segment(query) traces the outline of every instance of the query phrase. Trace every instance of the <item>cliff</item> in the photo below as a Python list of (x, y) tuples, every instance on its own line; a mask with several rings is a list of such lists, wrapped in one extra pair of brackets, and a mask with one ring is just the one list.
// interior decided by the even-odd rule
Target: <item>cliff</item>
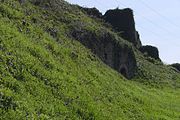
[(121, 33), (121, 37), (130, 42), (133, 43), (134, 46), (138, 48), (141, 47), (141, 43), (138, 32), (136, 31), (135, 27), (135, 23), (134, 19), (133, 12), (131, 9), (127, 8), (128, 9), (122, 9), (122, 10), (120, 9), (108, 10), (103, 17), (105, 21), (111, 24), (112, 25), (114, 29)]
[(158, 48), (153, 46), (147, 45), (145, 46), (143, 46), (139, 48), (140, 51), (147, 56), (148, 56), (157, 60), (160, 60)]
[(135, 74), (137, 69), (137, 65), (135, 55), (131, 45), (125, 44), (121, 44), (117, 42), (119, 38), (118, 38), (113, 34), (111, 32), (103, 31), (103, 34), (98, 35), (96, 34), (102, 32), (102, 30), (101, 30), (96, 33), (92, 31), (93, 32), (89, 32), (85, 30), (79, 29), (78, 27), (74, 30), (72, 30), (72, 33), (71, 33), (74, 39), (79, 40), (79, 41), (88, 48), (96, 55), (106, 64), (120, 73), (129, 79), (134, 77)]
[[(137, 65), (134, 53), (132, 49), (132, 47), (123, 47), (122, 45), (118, 45), (119, 43), (114, 42), (117, 41), (115, 37), (111, 34), (107, 32), (104, 32), (103, 36), (99, 36), (94, 32), (89, 33), (85, 30), (83, 30), (77, 27), (73, 32), (72, 35), (74, 38), (78, 40), (86, 46), (91, 49), (93, 53), (97, 55), (105, 63), (119, 72), (123, 74), (126, 78), (130, 78), (134, 77), (135, 74), (137, 69)], [(159, 56), (159, 52), (157, 48), (153, 46), (142, 46), (139, 33), (137, 31), (135, 27), (135, 23), (134, 19), (133, 12), (130, 8), (124, 9), (119, 9), (109, 10), (103, 15), (95, 8), (84, 8), (80, 7), (83, 11), (91, 17), (94, 17), (98, 19), (105, 20), (105, 22), (109, 23), (114, 29), (115, 30), (120, 33), (120, 37), (121, 37), (129, 42), (147, 57), (149, 57), (153, 58), (157, 60), (160, 60)]]

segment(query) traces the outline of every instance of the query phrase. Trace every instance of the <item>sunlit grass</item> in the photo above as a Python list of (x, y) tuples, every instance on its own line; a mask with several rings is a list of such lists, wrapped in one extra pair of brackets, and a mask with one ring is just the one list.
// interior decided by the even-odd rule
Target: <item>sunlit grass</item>
[[(58, 119), (71, 119), (86, 119), (91, 120), (95, 119), (100, 120), (133, 119), (142, 120), (151, 119), (156, 120), (163, 119), (176, 120), (180, 119), (180, 99), (179, 76), (169, 68), (163, 65), (154, 65), (143, 58), (138, 60), (142, 68), (138, 77), (133, 80), (127, 80), (118, 73), (103, 63), (86, 48), (81, 44), (71, 38), (66, 34), (69, 30), (69, 22), (68, 22), (72, 15), (77, 17), (77, 20), (85, 18), (82, 24), (87, 24), (86, 29), (92, 31), (100, 26), (103, 27), (101, 23), (81, 13), (78, 14), (84, 16), (84, 17), (77, 16), (77, 12), (69, 11), (71, 14), (66, 13), (61, 19), (65, 18), (68, 20), (64, 22), (57, 20), (55, 15), (52, 15), (51, 11), (47, 11), (29, 4), (23, 7), (22, 7), (14, 0), (8, 0), (15, 4), (9, 4), (7, 1), (1, 5), (4, 11), (0, 10), (0, 119), (5, 120), (12, 119), (16, 120), (29, 119)], [(58, 30), (58, 34), (56, 38), (54, 38), (45, 30), (49, 27), (56, 27)], [(98, 26), (91, 26), (91, 21), (95, 22)], [(25, 12), (29, 12), (29, 17), (28, 15), (21, 17)], [(69, 6), (69, 10), (73, 10), (73, 6)], [(33, 22), (35, 18), (37, 22)], [(136, 56), (141, 57), (141, 55)]]

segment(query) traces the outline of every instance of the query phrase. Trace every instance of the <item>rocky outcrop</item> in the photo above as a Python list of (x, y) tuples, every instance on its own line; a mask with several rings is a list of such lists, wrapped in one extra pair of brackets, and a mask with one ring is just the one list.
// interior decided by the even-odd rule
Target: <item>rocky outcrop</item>
[(159, 53), (158, 48), (157, 48), (153, 46), (148, 45), (140, 47), (139, 51), (140, 50), (143, 54), (147, 54), (146, 55), (151, 57), (152, 58), (157, 59), (155, 60), (160, 60), (159, 55)]
[(179, 63), (175, 63), (170, 66), (174, 67), (177, 71), (178, 70), (179, 73), (180, 71), (180, 64)]
[(138, 32), (137, 32), (135, 28), (135, 24), (134, 20), (133, 11), (131, 9), (127, 8), (125, 9), (120, 10), (122, 9), (120, 9), (108, 10), (103, 17), (104, 20), (112, 25), (115, 30), (121, 33), (121, 37), (130, 42), (134, 44), (133, 45), (137, 48), (140, 48), (141, 47), (141, 43)]
[(77, 40), (78, 40), (87, 47), (95, 54), (106, 64), (117, 71), (122, 74), (127, 78), (129, 79), (133, 77), (135, 74), (137, 66), (135, 56), (132, 47), (127, 45), (128, 44), (121, 44), (117, 42), (116, 38), (112, 34), (108, 32), (104, 32), (104, 33), (97, 36), (96, 33), (88, 31), (82, 31), (79, 29), (76, 30), (72, 32), (72, 36)]

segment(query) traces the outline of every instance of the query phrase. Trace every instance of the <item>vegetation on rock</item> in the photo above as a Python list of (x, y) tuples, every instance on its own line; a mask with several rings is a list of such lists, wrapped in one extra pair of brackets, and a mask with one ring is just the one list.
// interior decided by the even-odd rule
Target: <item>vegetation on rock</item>
[[(60, 0), (43, 0), (37, 3), (37, 0), (30, 1), (26, 0), (21, 3), (17, 0), (0, 0), (0, 119), (5, 120), (39, 119), (48, 120), (80, 119), (85, 120), (112, 120), (119, 119), (126, 120), (134, 119), (141, 120), (150, 119), (157, 120), (161, 119), (168, 120), (176, 120), (180, 119), (180, 74), (172, 69), (172, 67), (165, 65), (160, 61), (146, 57), (127, 41), (123, 39), (115, 32), (111, 26), (99, 19), (95, 18), (89, 16), (76, 5), (71, 5), (64, 1)], [(83, 43), (71, 35), (74, 30), (83, 30), (81, 34), (92, 33), (95, 38), (93, 40), (97, 42), (106, 32), (110, 33), (115, 43), (122, 46), (126, 46), (133, 51), (137, 64), (137, 70), (134, 77), (129, 81), (119, 73), (104, 63), (89, 49), (85, 47)], [(81, 39), (85, 41), (86, 39)]]

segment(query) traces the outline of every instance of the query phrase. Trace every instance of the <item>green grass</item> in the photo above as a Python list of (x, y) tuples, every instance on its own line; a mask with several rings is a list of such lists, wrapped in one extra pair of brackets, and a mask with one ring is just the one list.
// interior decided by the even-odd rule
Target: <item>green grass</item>
[[(53, 14), (52, 10), (46, 10), (28, 3), (22, 6), (14, 0), (7, 0), (6, 2), (1, 4), (0, 8), (0, 119), (5, 120), (39, 119), (46, 120), (52, 119), (53, 120), (67, 119), (71, 120), (75, 119), (92, 120), (94, 119), (99, 120), (120, 120), (118, 119), (127, 120), (133, 119), (142, 120), (180, 120), (180, 91), (179, 87), (180, 75), (175, 72), (169, 67), (157, 62), (153, 63), (150, 62), (137, 51), (137, 59), (139, 66), (138, 76), (132, 80), (127, 80), (118, 73), (107, 66), (103, 63), (84, 46), (69, 36), (69, 29), (78, 21), (82, 21), (85, 26), (81, 26), (85, 29), (90, 31), (97, 30), (101, 28), (111, 31), (111, 29), (104, 27), (101, 21), (95, 20), (87, 16), (77, 9), (76, 7), (63, 3), (68, 10), (61, 14), (59, 13)], [(53, 28), (58, 30), (57, 37), (53, 37), (47, 32), (47, 28)], [(34, 18), (37, 22), (32, 22)], [(26, 21), (25, 25), (23, 25), (23, 21)], [(120, 41), (124, 45), (124, 41)], [(91, 24), (97, 24), (92, 26)]]

